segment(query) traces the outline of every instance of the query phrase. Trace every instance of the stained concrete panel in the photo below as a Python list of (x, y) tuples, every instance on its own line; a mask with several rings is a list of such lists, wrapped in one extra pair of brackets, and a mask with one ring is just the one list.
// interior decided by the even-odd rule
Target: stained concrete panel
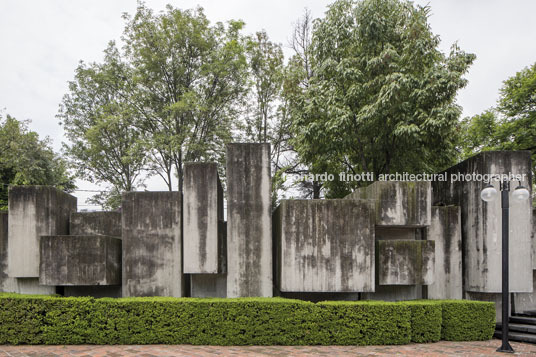
[(461, 221), (460, 208), (457, 206), (432, 206), (432, 221), (426, 238), (435, 242), (435, 282), (427, 287), (428, 298), (433, 299), (463, 299), (462, 260)]
[(227, 297), (263, 296), (271, 297), (273, 292), (272, 279), (272, 245), (271, 200), (270, 149), (270, 144), (244, 144), (234, 143), (227, 146), (227, 180), (228, 184), (227, 227), (227, 262), (228, 266), (227, 283)]
[(8, 248), (9, 276), (18, 278), (27, 277), (39, 278), (39, 237), (43, 235), (64, 235), (69, 234), (69, 217), (77, 208), (77, 198), (52, 187), (44, 186), (10, 186), (9, 191), (9, 227), (8, 237), (9, 241)]
[(379, 285), (428, 285), (434, 282), (435, 250), (434, 241), (412, 240), (379, 240), (377, 243)]
[(366, 187), (357, 190), (345, 198), (350, 199), (369, 199), (374, 201), (376, 215), (375, 224), (379, 226), (420, 227), (424, 227), (430, 224), (431, 217), (430, 213), (431, 201), (431, 183), (426, 181), (416, 182), (388, 181), (377, 181)]
[(40, 236), (40, 277), (39, 281), (41, 285), (73, 286), (86, 285), (121, 285), (121, 239), (113, 237), (101, 235), (97, 236)]
[(213, 274), (222, 273), (222, 262), (225, 258), (226, 252), (221, 249), (225, 245), (220, 241), (224, 236), (219, 229), (218, 221), (223, 221), (223, 190), (218, 175), (218, 168), (216, 163), (185, 163), (184, 168), (184, 236), (183, 240), (184, 248), (184, 273), (191, 274)]
[(0, 212), (0, 292), (16, 292), (16, 279), (8, 277), (8, 212)]
[[(487, 293), (501, 293), (501, 287), (501, 263), (501, 239), (502, 233), (501, 202), (500, 195), (494, 202), (483, 202), (479, 196), (486, 183), (481, 181), (467, 180), (451, 182), (461, 174), (525, 174), (526, 180), (522, 182), (525, 187), (531, 188), (531, 176), (530, 151), (491, 151), (482, 153), (466, 160), (446, 170), (447, 182), (433, 181), (433, 200), (435, 204), (461, 206), (461, 213), (464, 271), (464, 291)], [(509, 247), (510, 259), (510, 292), (532, 292), (533, 249), (531, 235), (531, 202), (528, 200), (522, 203), (513, 202), (510, 193)], [(499, 183), (494, 180), (493, 184), (499, 192)], [(514, 180), (511, 184), (512, 191), (518, 184)]]
[(282, 292), (374, 292), (374, 212), (369, 201), (363, 200), (283, 200), (274, 213), (274, 231), (277, 247), (277, 276), (278, 288)]
[(181, 230), (181, 198), (179, 192), (130, 192), (123, 195), (122, 204), (122, 213), (123, 287), (122, 295), (126, 297), (135, 296), (169, 296), (180, 297), (182, 293)]
[(70, 221), (70, 235), (103, 235), (115, 237), (121, 237), (121, 212), (76, 212), (71, 214)]
[(211, 298), (215, 297), (224, 298), (226, 297), (226, 290), (227, 286), (226, 279), (226, 274), (191, 274), (191, 287), (190, 296), (198, 298)]

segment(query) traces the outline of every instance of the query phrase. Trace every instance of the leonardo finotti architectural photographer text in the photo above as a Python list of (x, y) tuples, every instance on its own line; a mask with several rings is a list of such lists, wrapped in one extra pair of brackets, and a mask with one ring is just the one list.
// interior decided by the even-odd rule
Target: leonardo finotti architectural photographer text
[(363, 172), (355, 174), (346, 173), (342, 172), (337, 175), (325, 172), (321, 174), (306, 174), (300, 175), (299, 181), (307, 181), (328, 182), (337, 180), (343, 182), (352, 182), (395, 181), (417, 182), (419, 181), (466, 182), (474, 181), (483, 182), (488, 182), (508, 180), (509, 181), (523, 181), (527, 180), (527, 174), (515, 174), (510, 172), (505, 174), (491, 174), (469, 173), (454, 173), (449, 175), (446, 172), (437, 174), (422, 173), (416, 174), (405, 172), (400, 173), (398, 172), (390, 174), (380, 174), (376, 176), (373, 172)]

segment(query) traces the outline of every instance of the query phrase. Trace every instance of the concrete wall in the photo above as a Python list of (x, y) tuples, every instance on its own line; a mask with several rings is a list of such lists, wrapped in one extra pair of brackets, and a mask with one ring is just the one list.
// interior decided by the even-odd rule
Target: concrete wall
[(462, 262), (461, 220), (460, 208), (456, 206), (434, 206), (432, 209), (432, 219), (430, 227), (428, 228), (427, 239), (431, 240), (435, 242), (435, 282), (427, 287), (428, 298), (433, 299), (463, 299)]
[(184, 232), (183, 236), (184, 252), (184, 273), (191, 274), (214, 274), (221, 273), (222, 261), (226, 252), (221, 251), (222, 244), (219, 240), (224, 237), (219, 230), (218, 222), (223, 220), (223, 190), (218, 175), (217, 163), (185, 163), (184, 168)]
[(414, 240), (379, 240), (377, 244), (378, 268), (378, 281), (380, 285), (427, 285), (433, 283), (434, 279), (435, 253), (434, 241)]
[(0, 292), (14, 292), (16, 289), (16, 279), (8, 277), (8, 212), (0, 212)]
[(121, 212), (75, 212), (71, 214), (70, 221), (70, 235), (103, 235), (115, 237), (121, 237)]
[(364, 200), (283, 200), (274, 213), (274, 232), (277, 249), (277, 285), (281, 292), (374, 292), (374, 213), (370, 201)]
[(179, 192), (130, 192), (123, 195), (122, 208), (123, 288), (123, 297), (136, 296), (173, 296), (178, 297), (182, 295), (181, 229), (181, 198)]
[(228, 188), (227, 223), (227, 257), (228, 261), (227, 292), (227, 297), (266, 296), (272, 296), (272, 245), (270, 150), (270, 144), (228, 144), (227, 149), (227, 176)]
[(191, 285), (190, 296), (198, 298), (212, 298), (214, 297), (225, 298), (226, 296), (227, 279), (226, 274), (190, 274), (191, 280)]
[(40, 285), (66, 285), (70, 286), (87, 285), (121, 285), (121, 239), (108, 236), (41, 236), (40, 243)]
[[(500, 196), (493, 202), (485, 202), (481, 200), (480, 193), (486, 184), (480, 181), (451, 182), (452, 176), (458, 173), (503, 174), (526, 174), (528, 179), (524, 182), (525, 186), (530, 188), (531, 169), (530, 162), (530, 151), (500, 151), (481, 153), (447, 170), (447, 182), (434, 181), (433, 186), (433, 202), (441, 204), (461, 206), (462, 237), (464, 262), (464, 291), (488, 293), (501, 293), (501, 237), (502, 225)], [(510, 203), (510, 291), (515, 292), (533, 292), (532, 275), (533, 265), (532, 261), (531, 216), (531, 204), (528, 200), (523, 203), (516, 203), (511, 198)], [(512, 191), (517, 186), (517, 182), (512, 182), (511, 187)], [(499, 192), (499, 182), (493, 182), (494, 185)]]
[(431, 182), (426, 182), (377, 181), (366, 187), (357, 190), (345, 198), (350, 199), (371, 199), (375, 201), (376, 221), (376, 225), (380, 226), (421, 227), (429, 225), (431, 217)]
[(69, 218), (71, 213), (76, 211), (77, 205), (77, 198), (52, 187), (42, 186), (10, 186), (9, 191), (9, 230), (8, 237), (9, 241), (8, 248), (9, 276), (18, 278), (27, 277), (39, 278), (39, 237), (43, 235), (60, 235), (69, 234)]

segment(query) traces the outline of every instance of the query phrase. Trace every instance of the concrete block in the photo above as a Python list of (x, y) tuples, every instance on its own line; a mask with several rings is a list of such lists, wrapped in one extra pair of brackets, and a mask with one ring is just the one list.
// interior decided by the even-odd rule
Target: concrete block
[(233, 297), (262, 296), (271, 297), (273, 292), (272, 279), (272, 240), (271, 205), (270, 144), (228, 144), (227, 149), (227, 176), (228, 188), (227, 223), (227, 262), (228, 266), (227, 285), (227, 297)]
[(40, 273), (39, 284), (44, 285), (70, 286), (87, 285), (121, 285), (121, 239), (107, 236), (40, 236)]
[(103, 235), (115, 237), (121, 237), (121, 212), (76, 212), (71, 214), (70, 221), (70, 235), (84, 235), (88, 236), (93, 235)]
[(374, 211), (369, 201), (363, 200), (283, 200), (274, 213), (274, 232), (277, 248), (277, 273), (276, 278), (279, 290), (283, 292), (369, 292), (374, 291)]
[(69, 217), (77, 208), (77, 198), (52, 187), (44, 186), (10, 186), (9, 191), (9, 229), (8, 237), (9, 241), (8, 248), (9, 276), (18, 278), (27, 277), (39, 278), (39, 237), (43, 235), (69, 235)]
[(198, 298), (210, 298), (215, 297), (224, 298), (226, 297), (227, 279), (226, 274), (191, 274), (191, 287), (190, 296)]
[(179, 192), (131, 192), (123, 194), (122, 209), (123, 286), (122, 296), (126, 297), (135, 296), (171, 296), (178, 297), (182, 296), (181, 226), (181, 197)]
[(432, 209), (432, 221), (427, 234), (427, 239), (431, 240), (435, 242), (435, 281), (427, 287), (428, 298), (433, 299), (463, 299), (462, 260), (461, 221), (460, 208), (457, 206), (434, 206)]
[(226, 246), (220, 241), (225, 235), (219, 230), (220, 226), (218, 222), (224, 220), (223, 213), (223, 190), (218, 175), (218, 168), (216, 163), (185, 163), (184, 168), (184, 236), (183, 240), (184, 248), (184, 274), (212, 274), (223, 273), (222, 268), (226, 253), (222, 248)]
[[(486, 183), (481, 181), (467, 180), (451, 182), (460, 175), (485, 174), (526, 174), (526, 179), (522, 184), (530, 189), (531, 168), (530, 151), (491, 151), (482, 153), (466, 160), (446, 170), (447, 182), (433, 181), (433, 202), (440, 205), (456, 205), (461, 207), (461, 213), (464, 271), (464, 290), (472, 292), (493, 293), (501, 293), (501, 269), (501, 247), (502, 225), (500, 196), (493, 202), (483, 202), (479, 196)], [(510, 199), (509, 243), (510, 265), (510, 292), (532, 292), (533, 249), (531, 235), (531, 202), (528, 200), (520, 204)], [(514, 180), (511, 184), (511, 192), (518, 185)], [(499, 182), (493, 182), (494, 187), (499, 191)]]
[(430, 213), (431, 203), (431, 183), (423, 181), (419, 182), (385, 181), (377, 181), (366, 187), (357, 190), (345, 198), (350, 199), (369, 199), (374, 200), (376, 215), (375, 224), (379, 226), (404, 227), (424, 227), (430, 224), (431, 217)]
[(47, 286), (39, 284), (39, 278), (16, 278), (16, 288), (13, 292), (20, 294), (43, 295), (51, 295), (56, 294), (56, 286)]
[(0, 211), (0, 292), (16, 292), (16, 278), (10, 278), (8, 274), (8, 213)]
[(378, 240), (377, 244), (379, 285), (428, 285), (434, 282), (434, 255), (435, 245), (433, 241), (401, 240)]

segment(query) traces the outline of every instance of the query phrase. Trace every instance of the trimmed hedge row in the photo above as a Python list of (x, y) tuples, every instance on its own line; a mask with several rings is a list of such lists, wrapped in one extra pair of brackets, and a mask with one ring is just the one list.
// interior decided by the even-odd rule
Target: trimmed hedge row
[(199, 299), (191, 298), (109, 298), (97, 299), (86, 297), (71, 298), (9, 294), (0, 294), (0, 344), (185, 344), (208, 345), (355, 345), (406, 344), (410, 342), (434, 342), (441, 338), (449, 340), (483, 340), (491, 338), (495, 324), (495, 311), (493, 303), (470, 301), (453, 301), (429, 300), (393, 303), (378, 301), (333, 301), (316, 303), (280, 298)]

